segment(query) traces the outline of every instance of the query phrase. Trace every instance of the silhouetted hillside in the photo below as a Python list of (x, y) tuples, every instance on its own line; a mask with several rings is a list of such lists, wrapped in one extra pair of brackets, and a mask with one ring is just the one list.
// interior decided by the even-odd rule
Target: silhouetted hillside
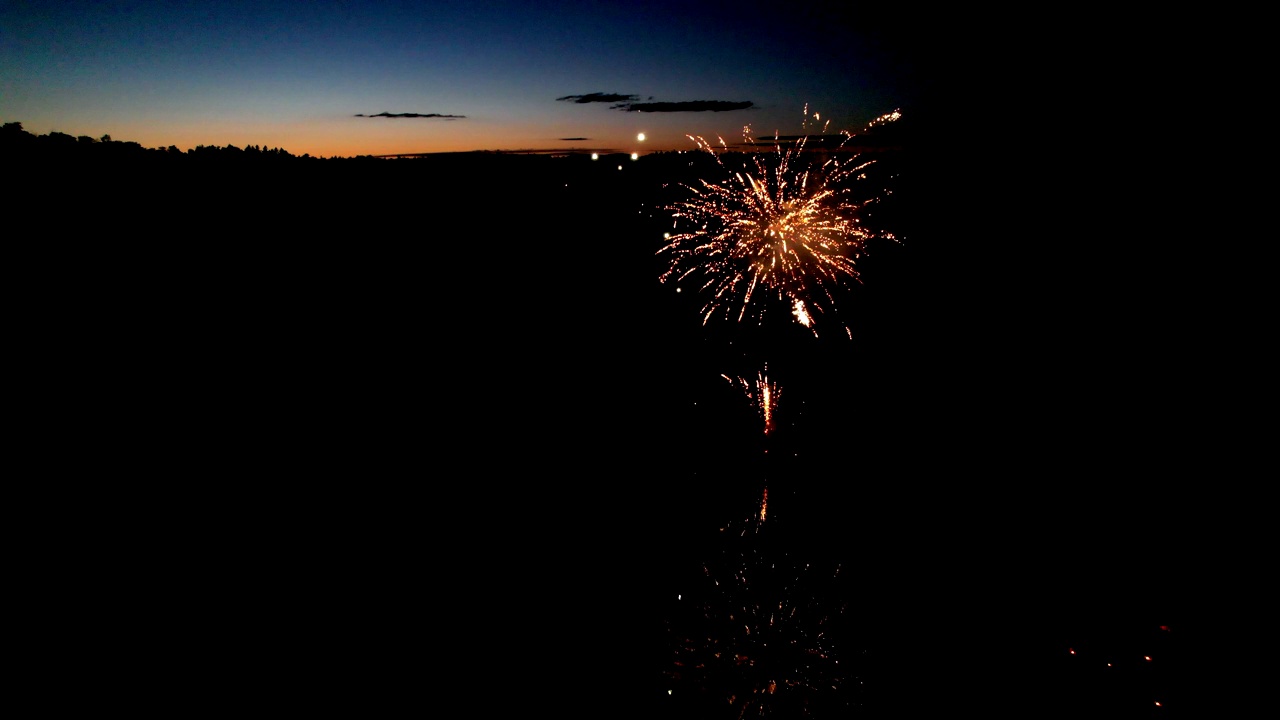
[[(11, 271), (18, 279), (19, 355), (35, 368), (42, 415), (25, 420), (58, 441), (50, 463), (86, 463), (93, 479), (71, 493), (52, 483), (58, 520), (85, 533), (83, 595), (107, 598), (91, 616), (65, 597), (68, 632), (93, 640), (86, 662), (113, 663), (115, 647), (182, 648), (200, 673), (165, 663), (155, 681), (183, 696), (225, 675), (232, 705), (261, 685), (366, 709), (386, 683), (408, 683), (424, 653), (466, 670), (464, 691), (568, 696), (561, 702), (662, 713), (653, 682), (655, 600), (700, 552), (696, 537), (755, 502), (768, 479), (770, 508), (816, 556), (844, 561), (858, 599), (850, 617), (868, 654), (869, 717), (971, 695), (1038, 714), (1064, 692), (1073, 708), (1112, 694), (1127, 701), (1141, 693), (1061, 670), (1060, 640), (1126, 647), (1087, 621), (1096, 616), (1146, 621), (1180, 614), (1204, 531), (1168, 478), (1169, 464), (1195, 469), (1207, 453), (1177, 427), (1189, 415), (1136, 339), (1112, 343), (1129, 319), (1106, 320), (1025, 259), (1045, 260), (1034, 235), (1022, 253), (999, 255), (983, 244), (987, 223), (1003, 219), (1001, 200), (952, 178), (966, 212), (958, 232), (943, 235), (910, 126), (897, 125), (874, 146), (872, 176), (896, 191), (869, 209), (868, 221), (899, 236), (860, 258), (863, 283), (841, 288), (852, 335), (817, 338), (798, 325), (702, 324), (700, 297), (657, 284), (661, 235), (673, 226), (665, 202), (721, 170), (706, 153), (659, 153), (640, 158), (453, 153), (408, 159), (314, 158), (258, 148), (144, 149), (136, 143), (31, 134), (8, 122), (0, 133), (0, 162), (10, 174)], [(754, 374), (764, 362), (785, 393), (766, 457), (753, 410), (724, 376)], [(130, 618), (179, 629), (131, 637)], [(135, 606), (139, 588), (170, 600)], [(1062, 325), (1067, 301), (1082, 309)], [(1056, 631), (1065, 616), (1082, 630)]]

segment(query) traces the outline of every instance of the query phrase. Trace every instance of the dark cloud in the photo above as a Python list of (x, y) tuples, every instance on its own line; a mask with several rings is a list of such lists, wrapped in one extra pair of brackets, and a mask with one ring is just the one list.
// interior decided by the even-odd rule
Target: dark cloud
[(612, 103), (627, 102), (634, 102), (640, 100), (639, 96), (633, 95), (627, 95), (612, 93), (601, 93), (597, 92), (583, 95), (570, 95), (557, 98), (557, 101), (569, 101), (581, 104), (597, 102), (608, 102)]
[(613, 105), (611, 109), (639, 112), (720, 112), (749, 109), (753, 106), (753, 102), (749, 101), (736, 102), (707, 100), (707, 101), (624, 103)]
[(383, 112), (375, 115), (370, 115), (356, 114), (355, 117), (367, 117), (372, 118), (376, 117), (397, 118), (431, 118), (446, 119), (450, 120), (455, 119), (462, 119), (466, 117), (461, 115), (450, 115), (435, 113), (428, 113), (424, 114), (418, 113), (393, 113)]
[(585, 141), (590, 139), (586, 137), (567, 137), (565, 138), (559, 138), (559, 140), (564, 141)]

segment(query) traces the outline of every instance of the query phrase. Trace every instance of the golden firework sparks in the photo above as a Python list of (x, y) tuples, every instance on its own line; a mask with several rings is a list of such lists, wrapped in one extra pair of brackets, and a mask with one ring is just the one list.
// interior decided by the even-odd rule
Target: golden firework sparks
[(800, 324), (807, 328), (812, 328), (812, 319), (807, 310), (803, 301), (797, 298), (793, 303), (793, 315)]
[[(857, 262), (874, 236), (897, 241), (891, 234), (873, 232), (862, 225), (864, 208), (880, 198), (857, 199), (853, 185), (867, 177), (863, 171), (875, 162), (843, 150), (854, 135), (843, 131), (838, 146), (822, 148), (827, 137), (824, 124), (818, 152), (805, 153), (810, 137), (804, 134), (791, 143), (783, 143), (775, 133), (772, 151), (750, 152), (738, 163), (727, 163), (728, 147), (721, 138), (719, 151), (701, 137), (687, 136), (702, 150), (713, 156), (726, 178), (718, 182), (703, 180), (685, 187), (691, 196), (665, 207), (673, 213), (673, 233), (668, 234), (658, 254), (667, 256), (668, 266), (660, 276), (661, 283), (695, 280), (711, 295), (701, 310), (704, 325), (719, 312), (740, 322), (750, 313), (762, 317), (766, 307), (774, 298), (790, 309), (796, 320), (816, 334), (815, 315), (831, 310), (835, 303), (833, 292), (844, 280), (860, 280)], [(877, 118), (872, 124), (891, 122), (901, 115), (896, 112)], [(743, 137), (750, 146), (756, 145), (747, 126)]]
[(767, 363), (765, 368), (757, 374), (755, 379), (750, 381), (745, 378), (739, 377), (736, 381), (723, 374), (721, 376), (741, 389), (755, 408), (763, 420), (763, 430), (766, 437), (774, 428), (774, 417), (781, 395), (780, 387), (767, 378)]

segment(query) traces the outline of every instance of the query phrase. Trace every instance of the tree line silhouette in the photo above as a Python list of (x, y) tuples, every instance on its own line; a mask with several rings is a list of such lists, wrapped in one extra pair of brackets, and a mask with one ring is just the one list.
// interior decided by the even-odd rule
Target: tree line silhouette
[[(366, 155), (319, 157), (305, 153), (298, 156), (281, 147), (200, 145), (184, 151), (175, 146), (148, 148), (135, 141), (120, 141), (106, 134), (98, 138), (55, 131), (41, 136), (27, 131), (19, 121), (0, 124), (0, 160), (7, 168), (57, 183), (69, 181), (96, 183), (100, 192), (124, 192), (115, 179), (127, 171), (131, 188), (144, 188), (147, 193), (164, 195), (176, 192), (175, 178), (209, 186), (217, 180), (234, 180), (235, 187), (274, 186), (284, 180), (291, 187), (304, 186), (325, 194), (340, 193), (344, 201), (368, 190), (384, 200), (400, 189), (420, 195), (425, 191), (435, 197), (446, 196), (454, 203), (482, 205), (489, 202), (475, 190), (500, 178), (505, 185), (525, 187), (525, 192), (508, 197), (505, 202), (537, 203), (558, 197), (568, 178), (611, 176), (609, 187), (615, 186), (621, 174), (614, 171), (624, 154), (595, 164), (586, 154), (570, 155), (567, 162), (555, 162), (563, 158), (552, 154), (491, 151), (448, 152), (399, 157)], [(664, 173), (687, 165), (675, 152), (670, 161), (658, 164)], [(629, 173), (623, 182), (634, 182), (636, 173)], [(359, 187), (376, 179), (377, 188)], [(261, 169), (267, 173), (245, 173), (246, 169)], [(602, 191), (600, 184), (591, 184), (589, 190)]]
[(248, 145), (242, 148), (229, 144), (225, 146), (203, 145), (184, 151), (173, 145), (163, 148), (145, 148), (139, 142), (114, 140), (109, 134), (96, 139), (86, 135), (75, 136), (56, 131), (43, 135), (38, 135), (25, 130), (21, 122), (6, 122), (0, 128), (0, 156), (8, 160), (54, 160), (130, 162), (185, 160), (250, 161), (289, 161), (322, 159), (307, 154), (295, 155), (282, 148)]

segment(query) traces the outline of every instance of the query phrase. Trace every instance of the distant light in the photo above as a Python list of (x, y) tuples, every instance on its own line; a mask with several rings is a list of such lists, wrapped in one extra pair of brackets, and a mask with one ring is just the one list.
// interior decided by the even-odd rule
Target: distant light
[(637, 135), (637, 140), (641, 142), (645, 141), (646, 137), (645, 133), (642, 132)]
[(670, 235), (670, 233), (665, 231), (663, 235), (664, 239), (669, 239)]
[(623, 166), (622, 165), (618, 165), (617, 168), (620, 172), (623, 168)]
[(633, 152), (630, 157), (633, 161), (638, 159), (638, 153)]
[(1149, 662), (1153, 659), (1149, 656), (1144, 656), (1144, 659)]
[(593, 160), (597, 160), (600, 158), (599, 157), (598, 153), (592, 153), (591, 158)]
[(678, 286), (676, 289), (677, 294), (681, 292), (681, 290)]
[(1162, 704), (1158, 701), (1155, 701), (1155, 705), (1158, 707), (1162, 706), (1160, 705)]
[(668, 691), (668, 695), (670, 695), (672, 694), (672, 690), (669, 689)]

